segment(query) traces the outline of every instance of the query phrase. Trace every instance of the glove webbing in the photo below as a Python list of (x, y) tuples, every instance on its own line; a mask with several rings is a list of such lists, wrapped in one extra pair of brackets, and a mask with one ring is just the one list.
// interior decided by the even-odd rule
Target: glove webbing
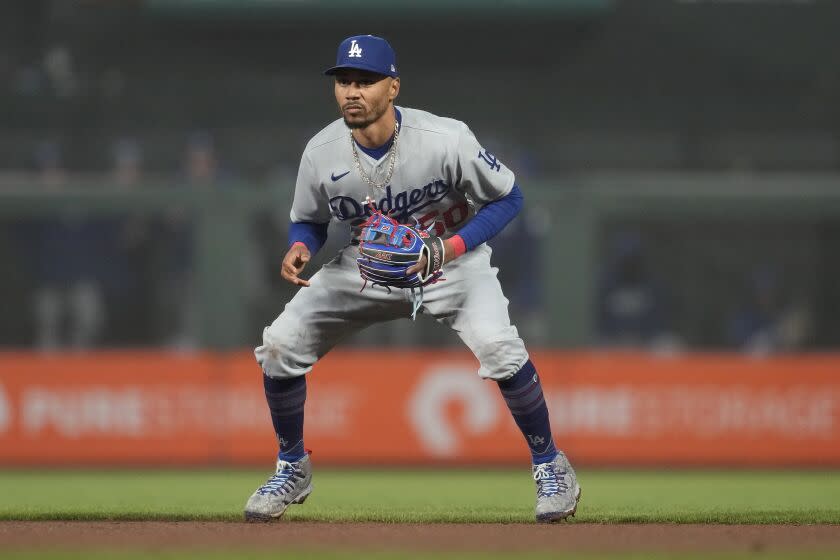
[[(442, 243), (428, 251), (428, 261), (426, 265), (426, 271), (435, 271), (429, 273), (425, 281), (417, 287), (411, 287), (411, 291), (410, 300), (412, 304), (411, 321), (416, 320), (416, 314), (422, 305), (424, 297), (424, 286), (441, 281), (442, 272), (440, 268), (445, 259), (445, 249)], [(362, 226), (362, 230), (377, 219), (385, 219), (391, 223), (398, 228), (400, 224), (393, 219), (389, 214), (383, 214), (375, 209), (368, 197), (367, 201), (373, 212)], [(369, 280), (365, 277), (365, 281), (360, 291), (364, 290)], [(382, 285), (390, 292), (392, 287), (384, 283)], [(375, 281), (370, 284), (374, 286), (380, 283)], [(419, 226), (419, 222), (415, 219), (416, 226)], [(363, 242), (358, 243), (362, 246)]]

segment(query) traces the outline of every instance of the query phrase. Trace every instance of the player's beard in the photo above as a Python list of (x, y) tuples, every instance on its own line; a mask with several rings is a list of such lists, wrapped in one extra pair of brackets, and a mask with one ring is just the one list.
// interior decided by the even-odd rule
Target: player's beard
[(342, 112), (342, 116), (347, 127), (351, 129), (362, 129), (366, 128), (380, 119), (386, 112), (388, 108), (388, 101), (384, 101), (380, 106), (374, 106), (364, 114), (360, 120), (349, 121), (348, 118), (343, 109)]

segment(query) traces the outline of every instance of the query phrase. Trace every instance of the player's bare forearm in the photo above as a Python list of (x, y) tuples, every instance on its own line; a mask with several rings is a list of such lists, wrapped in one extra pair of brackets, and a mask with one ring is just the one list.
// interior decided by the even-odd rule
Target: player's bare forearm
[(302, 243), (295, 243), (286, 254), (283, 260), (281, 270), (281, 276), (287, 281), (295, 285), (306, 287), (310, 287), (310, 282), (299, 277), (311, 257), (310, 252), (306, 246)]

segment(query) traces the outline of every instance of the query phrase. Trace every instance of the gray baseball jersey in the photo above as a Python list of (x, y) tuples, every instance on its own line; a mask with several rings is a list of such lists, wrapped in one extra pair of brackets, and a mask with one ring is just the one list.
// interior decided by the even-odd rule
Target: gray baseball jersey
[[(335, 219), (352, 227), (354, 238), (371, 211), (367, 199), (402, 223), (413, 223), (413, 218), (440, 237), (449, 237), (466, 224), (481, 206), (507, 195), (514, 186), (514, 174), (492, 154), (483, 149), (465, 123), (414, 109), (398, 108), (401, 118), (394, 171), (389, 184), (381, 190), (367, 184), (356, 169), (349, 131), (342, 119), (334, 121), (311, 139), (302, 156), (291, 213), (292, 222), (325, 223)], [(362, 281), (355, 261), (359, 250), (353, 245), (346, 247), (311, 278), (311, 286), (299, 289), (280, 316), (263, 331), (263, 344), (255, 350), (256, 357), (266, 375), (281, 378), (309, 373), (314, 363), (344, 337), (374, 323), (408, 316), (411, 305), (408, 291), (369, 287), (360, 292)], [(515, 327), (510, 324), (506, 300), (490, 263), (491, 248), (484, 244), (444, 266), (444, 281), (426, 287), (421, 312), (454, 329), (479, 360), (481, 377), (504, 380), (518, 371), (529, 357)], [(361, 169), (379, 184), (386, 178), (389, 164), (387, 155), (378, 160), (357, 149)]]
[[(494, 156), (482, 148), (468, 127), (462, 122), (413, 109), (399, 108), (402, 118), (398, 141), (396, 161), (390, 184), (383, 190), (372, 187), (363, 181), (355, 167), (349, 131), (341, 118), (336, 120), (311, 139), (302, 156), (290, 218), (294, 222), (326, 223), (332, 218), (350, 225), (358, 235), (358, 227), (371, 213), (364, 200), (369, 196), (378, 208), (403, 223), (413, 223), (409, 217), (415, 217), (424, 229), (429, 228), (438, 236), (447, 237), (460, 229), (482, 205), (509, 194), (514, 184), (514, 174)], [(361, 150), (357, 150), (362, 168), (375, 181), (381, 183), (386, 176), (389, 164), (387, 155), (377, 161)]]

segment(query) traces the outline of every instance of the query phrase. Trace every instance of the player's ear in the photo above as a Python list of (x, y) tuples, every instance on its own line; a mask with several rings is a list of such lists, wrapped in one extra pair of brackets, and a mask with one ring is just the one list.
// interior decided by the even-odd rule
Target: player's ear
[(400, 77), (392, 78), (390, 86), (389, 96), (389, 100), (392, 101), (398, 96), (400, 88)]

